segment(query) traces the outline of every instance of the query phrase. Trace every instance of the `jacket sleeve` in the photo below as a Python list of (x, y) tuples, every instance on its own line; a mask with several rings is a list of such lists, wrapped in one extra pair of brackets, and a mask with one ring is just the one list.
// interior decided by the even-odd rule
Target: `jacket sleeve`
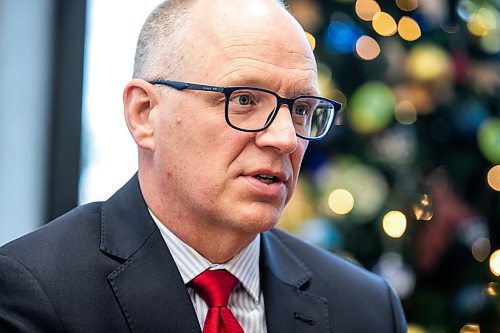
[(389, 296), (389, 301), (391, 305), (393, 317), (393, 320), (395, 328), (394, 332), (399, 333), (407, 333), (407, 324), (401, 302), (399, 298), (396, 294), (394, 290), (393, 290), (384, 279), (385, 284), (387, 285)]
[(54, 308), (37, 279), (24, 265), (12, 258), (0, 254), (0, 332), (24, 333), (27, 332), (63, 332), (63, 328), (58, 318)]

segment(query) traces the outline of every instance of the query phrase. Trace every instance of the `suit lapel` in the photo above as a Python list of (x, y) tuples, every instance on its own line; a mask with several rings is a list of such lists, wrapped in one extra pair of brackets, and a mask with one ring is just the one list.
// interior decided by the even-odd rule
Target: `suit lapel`
[(289, 332), (330, 332), (327, 300), (317, 295), (311, 294), (304, 290), (313, 276), (311, 272), (283, 243), (272, 231), (263, 234), (262, 241), (262, 247), (261, 276), (264, 295), (268, 333)]
[(192, 303), (177, 268), (159, 231), (150, 216), (141, 194), (136, 176), (103, 205), (101, 216), (101, 250), (122, 264), (108, 276), (109, 283), (128, 323), (132, 332), (201, 332)]
[[(177, 268), (159, 231), (150, 216), (140, 190), (136, 175), (111, 198), (103, 204), (101, 215), (101, 235), (100, 250), (121, 264), (108, 277), (109, 283), (128, 323), (132, 332), (191, 332), (201, 333), (197, 318), (189, 296)], [(264, 296), (268, 333), (288, 332), (329, 332), (329, 325), (327, 301), (323, 298), (305, 291), (309, 282), (313, 277), (311, 272), (286, 246), (272, 231), (263, 233), (261, 255), (261, 279)]]

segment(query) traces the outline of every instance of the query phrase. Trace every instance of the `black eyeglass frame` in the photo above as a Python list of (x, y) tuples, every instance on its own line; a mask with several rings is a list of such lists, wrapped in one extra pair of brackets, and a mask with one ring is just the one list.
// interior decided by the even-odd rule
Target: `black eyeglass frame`
[[(309, 138), (301, 135), (296, 132), (296, 136), (309, 141), (315, 141), (320, 140), (326, 136), (334, 123), (337, 114), (342, 106), (339, 102), (322, 97), (309, 95), (301, 95), (291, 98), (286, 98), (279, 96), (276, 92), (261, 88), (244, 86), (221, 87), (184, 82), (158, 79), (147, 82), (154, 85), (156, 84), (169, 86), (177, 90), (195, 90), (221, 93), (225, 95), (225, 119), (227, 124), (231, 127), (239, 131), (248, 132), (259, 132), (265, 130), (271, 125), (282, 105), (287, 105), (290, 113), (293, 111), (293, 105), (296, 100), (303, 98), (312, 98), (328, 102), (334, 106), (333, 116), (330, 121), (326, 131), (321, 136)], [(277, 101), (276, 109), (272, 110), (265, 125), (261, 128), (253, 130), (240, 128), (232, 124), (229, 118), (229, 98), (235, 90), (248, 89), (269, 93), (276, 97)]]

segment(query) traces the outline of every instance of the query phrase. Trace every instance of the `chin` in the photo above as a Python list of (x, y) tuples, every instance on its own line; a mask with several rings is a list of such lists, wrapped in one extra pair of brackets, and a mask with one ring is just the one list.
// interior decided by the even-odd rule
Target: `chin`
[(246, 211), (239, 219), (238, 223), (242, 229), (243, 229), (248, 233), (256, 234), (264, 232), (269, 230), (273, 228), (277, 223), (281, 215), (282, 209), (273, 208), (265, 207), (267, 208), (254, 209), (250, 211)]

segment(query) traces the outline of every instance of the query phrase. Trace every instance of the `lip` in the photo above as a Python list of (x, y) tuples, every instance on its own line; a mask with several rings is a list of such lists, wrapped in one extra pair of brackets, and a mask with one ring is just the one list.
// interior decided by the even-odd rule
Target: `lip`
[[(284, 172), (277, 171), (263, 170), (255, 170), (243, 173), (239, 177), (247, 182), (250, 186), (252, 192), (261, 197), (274, 198), (280, 198), (286, 195), (287, 188), (286, 183), (289, 178)], [(277, 178), (277, 181), (273, 183), (267, 184), (261, 181), (253, 176), (261, 174), (272, 176)]]
[(280, 197), (286, 194), (286, 186), (283, 181), (279, 181), (269, 184), (262, 182), (256, 178), (252, 176), (241, 175), (240, 177), (249, 184), (250, 192), (248, 193), (252, 193), (259, 197), (275, 198)]
[(285, 172), (281, 171), (264, 169), (259, 169), (257, 170), (252, 170), (248, 172), (243, 173), (242, 176), (247, 177), (253, 177), (260, 174), (276, 177), (278, 181), (275, 183), (285, 183), (288, 181), (289, 177)]

